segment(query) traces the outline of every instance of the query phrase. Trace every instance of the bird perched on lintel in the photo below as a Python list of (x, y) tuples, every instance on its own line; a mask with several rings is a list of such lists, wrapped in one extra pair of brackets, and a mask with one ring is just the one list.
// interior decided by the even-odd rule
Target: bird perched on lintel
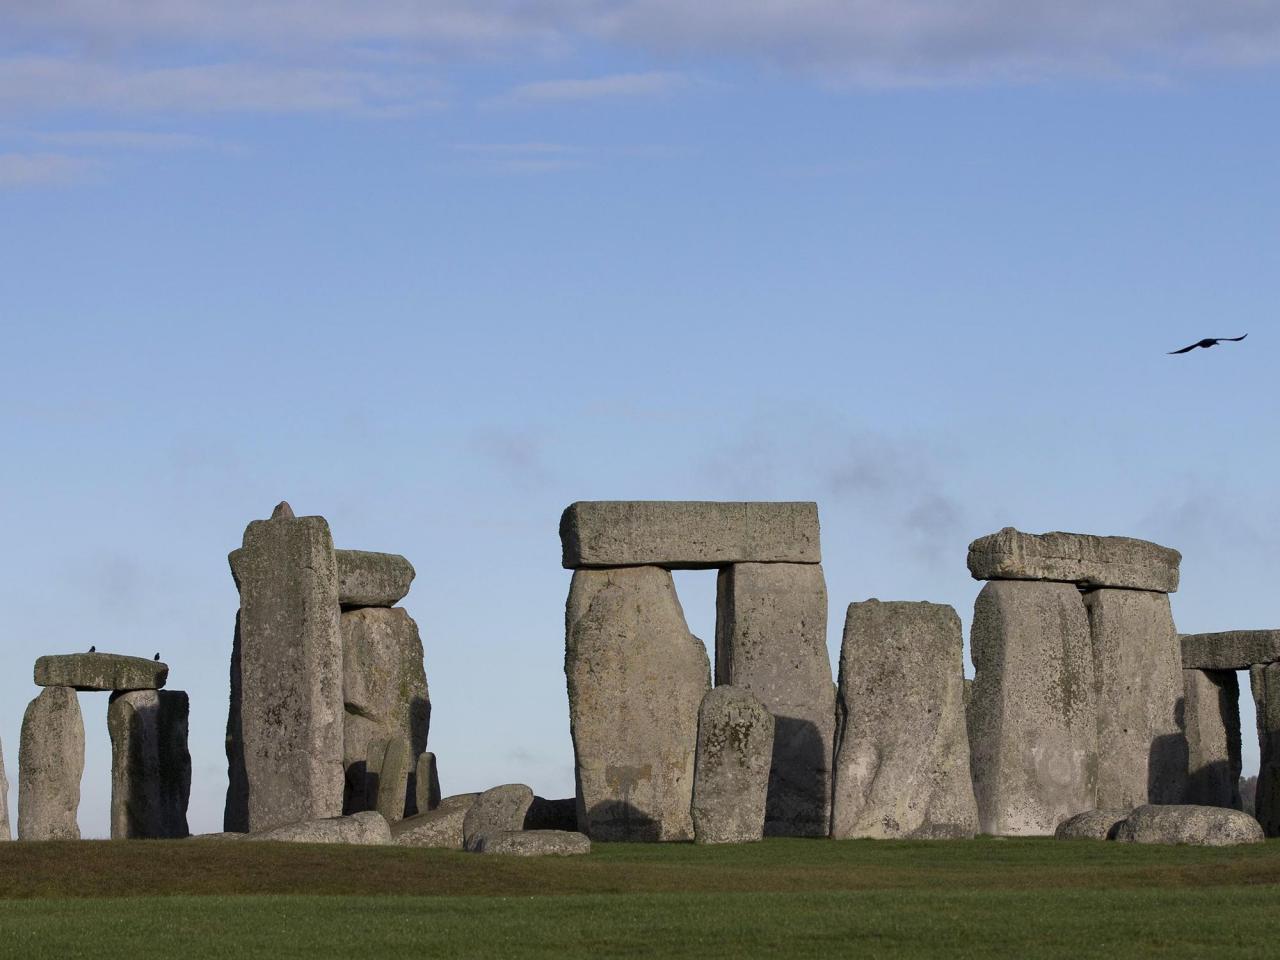
[(1209, 348), (1217, 345), (1222, 342), (1239, 342), (1246, 338), (1248, 334), (1237, 337), (1211, 338), (1206, 338), (1181, 349), (1169, 352), (1169, 355), (1184, 354), (1189, 352), (1197, 348)]

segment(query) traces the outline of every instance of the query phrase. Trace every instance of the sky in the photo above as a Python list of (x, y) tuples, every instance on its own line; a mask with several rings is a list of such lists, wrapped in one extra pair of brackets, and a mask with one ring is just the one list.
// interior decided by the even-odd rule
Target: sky
[[(1173, 613), (1183, 632), (1280, 627), (1277, 414), (1280, 170), (1280, 6), (1263, 0), (1134, 0), (1126, 2), (812, 0), (675, 3), (668, 0), (131, 2), (0, 2), (0, 531), (0, 659), (0, 728), (16, 817), (18, 734), (36, 656), (88, 649), (163, 657), (191, 699), (192, 831), (219, 830), (227, 778), (223, 742), (236, 594), (225, 556), (279, 499), (329, 520), (337, 546), (404, 553), (418, 571), (405, 605), (421, 627), (433, 710), (430, 738), (446, 794), (523, 781), (545, 797), (573, 795), (562, 638), (569, 573), (560, 568), (559, 513), (575, 499), (793, 499), (819, 502), (833, 663), (848, 603), (873, 597), (951, 603), (968, 628), (979, 587), (964, 566), (968, 542), (1004, 526), (1147, 537), (1185, 554)], [(86, 837), (108, 834), (110, 753), (104, 695), (82, 694), (88, 745), (79, 822)], [(691, 630), (714, 639), (714, 573), (676, 574)], [(1253, 709), (1244, 693), (1245, 770), (1257, 770)], [(1194, 339), (1246, 334), (1245, 342), (1168, 357)]]

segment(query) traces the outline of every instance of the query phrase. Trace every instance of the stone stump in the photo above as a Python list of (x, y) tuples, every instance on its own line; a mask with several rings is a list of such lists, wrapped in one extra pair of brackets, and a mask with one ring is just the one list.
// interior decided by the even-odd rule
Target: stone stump
[(27, 706), (22, 723), (19, 752), (19, 794), (18, 837), (24, 840), (80, 839), (77, 817), (84, 760), (85, 733), (76, 691), (69, 687), (49, 686)]
[(1255, 798), (1255, 816), (1267, 837), (1280, 836), (1280, 662), (1254, 666), (1250, 670), (1251, 688), (1256, 707), (1257, 726), (1260, 748), (1260, 765)]
[(763, 838), (775, 725), (774, 719), (760, 701), (745, 690), (723, 685), (710, 690), (704, 697), (699, 711), (697, 747), (692, 807), (692, 818), (697, 844), (753, 842)]
[(189, 835), (186, 815), (191, 783), (191, 763), (187, 741), (189, 702), (185, 692), (143, 690), (113, 694), (108, 705), (108, 727), (112, 747), (111, 838), (116, 839), (145, 838), (182, 838)]
[(1239, 711), (1239, 683), (1235, 670), (1214, 670), (1184, 669), (1183, 674), (1185, 735), (1188, 747), (1188, 780), (1185, 800), (1187, 804), (1225, 807), (1239, 810), (1243, 808), (1239, 787), (1241, 768), (1241, 725)]

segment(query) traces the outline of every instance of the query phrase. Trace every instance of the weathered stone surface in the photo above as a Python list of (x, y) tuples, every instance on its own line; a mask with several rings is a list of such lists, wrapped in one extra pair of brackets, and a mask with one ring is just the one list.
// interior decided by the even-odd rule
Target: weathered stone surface
[(1121, 823), (1129, 816), (1130, 810), (1128, 808), (1119, 810), (1104, 809), (1087, 811), (1071, 817), (1059, 824), (1054, 834), (1056, 839), (1075, 840), (1081, 839), (1098, 840), (1113, 840)]
[(1167, 594), (1133, 590), (1101, 589), (1084, 594), (1091, 630), (1098, 713), (1098, 760), (1097, 803), (1100, 808), (1133, 808), (1147, 803), (1168, 804), (1181, 802), (1186, 792), (1187, 748), (1178, 713), (1184, 696), (1180, 649)]
[(377, 811), (363, 811), (353, 815), (319, 819), (285, 825), (247, 835), (248, 840), (305, 843), (365, 845), (384, 845), (393, 842), (388, 822)]
[(19, 792), (18, 837), (24, 840), (80, 839), (77, 817), (84, 760), (85, 731), (76, 692), (71, 687), (46, 687), (27, 707), (21, 726), (19, 754)]
[(711, 681), (706, 647), (689, 632), (670, 572), (651, 566), (574, 573), (566, 608), (566, 672), (576, 767), (579, 828), (596, 841), (692, 840), (691, 804), (698, 707)]
[(535, 795), (523, 822), (523, 831), (545, 830), (577, 832), (577, 807), (576, 798), (549, 800)]
[(742, 562), (818, 563), (821, 559), (817, 505), (810, 502), (607, 501), (579, 501), (567, 507), (559, 523), (565, 569), (656, 565), (669, 569), (709, 569)]
[(1251, 689), (1256, 708), (1256, 719), (1260, 750), (1260, 762), (1255, 801), (1255, 815), (1268, 837), (1280, 836), (1280, 663), (1252, 666), (1250, 672)]
[(509, 831), (490, 832), (479, 835), (470, 849), (477, 853), (527, 857), (552, 855), (563, 856), (586, 854), (591, 851), (591, 842), (586, 835), (576, 832), (546, 829), (548, 830)]
[(34, 681), (39, 687), (63, 686), (82, 691), (120, 691), (158, 689), (165, 686), (169, 669), (165, 663), (138, 657), (93, 652), (61, 655), (40, 656), (35, 662)]
[(242, 599), (238, 624), (238, 662), (233, 662), (232, 700), (227, 733), (240, 741), (229, 745), (230, 779), (225, 823), (228, 829), (252, 831), (339, 815), (343, 808), (343, 664), (336, 568), (332, 539), (324, 517), (280, 518), (249, 523), (242, 548), (231, 553), (230, 564)]
[(1242, 767), (1241, 752), (1241, 724), (1239, 710), (1239, 684), (1236, 671), (1183, 670), (1185, 734), (1188, 748), (1188, 779), (1185, 803), (1242, 809), (1239, 781)]
[(391, 607), (407, 595), (415, 575), (414, 567), (405, 557), (394, 554), (353, 550), (335, 550), (337, 567), (339, 603), (344, 607)]
[(1007, 527), (998, 532), (975, 540), (969, 547), (968, 564), (972, 576), (979, 580), (1026, 580), (1067, 582), (1089, 587), (1114, 587), (1160, 592), (1177, 591), (1181, 556), (1178, 551), (1149, 542), (1125, 537), (1103, 537), (1060, 532), (1029, 534)]
[(9, 785), (6, 777), (3, 756), (3, 748), (0, 744), (0, 841), (8, 841), (12, 839), (12, 835), (9, 816), (8, 791)]
[(1097, 715), (1092, 650), (1086, 611), (1078, 590), (1072, 584), (1007, 581), (988, 582), (976, 600), (970, 651), (976, 672), (969, 708), (971, 764), (981, 832), (996, 835), (1052, 835), (1061, 820), (1095, 807), (1097, 772)]
[(436, 809), (441, 803), (441, 791), (436, 758), (434, 752), (422, 752), (418, 758), (416, 766), (416, 778), (415, 787), (417, 812), (424, 813)]
[(1189, 805), (1146, 805), (1136, 809), (1117, 826), (1114, 839), (1118, 841), (1148, 844), (1184, 844), (1204, 846), (1223, 846), (1263, 842), (1264, 836), (1262, 828), (1254, 818), (1240, 811), (1217, 807)]
[(467, 812), (480, 795), (476, 792), (443, 798), (435, 809), (410, 817), (391, 825), (394, 844), (406, 846), (431, 847), (464, 850), (464, 823)]
[(469, 850), (473, 850), (479, 836), (483, 834), (506, 831), (520, 831), (533, 800), (533, 792), (528, 786), (521, 784), (506, 784), (487, 790), (480, 794), (470, 806), (465, 816), (463, 825), (464, 847)]
[[(408, 799), (412, 751), (408, 738), (400, 735), (386, 740), (374, 740), (370, 742), (366, 773), (366, 809), (376, 810), (389, 822), (395, 822), (405, 818)], [(416, 813), (416, 799), (414, 805)]]
[(962, 625), (951, 606), (920, 602), (881, 602), (874, 599), (848, 607), (841, 653), (837, 715), (840, 719), (835, 764), (832, 834), (833, 838), (966, 838), (978, 832), (978, 818), (970, 772), (969, 746), (965, 723)]
[(766, 836), (827, 836), (830, 824), (831, 798), (831, 769), (835, 723), (835, 691), (826, 641), (827, 599), (823, 570), (820, 564), (782, 564), (738, 563), (720, 570), (717, 587), (716, 683), (742, 688), (757, 697), (775, 718), (774, 742), (765, 827)]
[(763, 838), (774, 735), (774, 718), (760, 701), (747, 691), (730, 686), (717, 686), (704, 696), (699, 712), (698, 735), (692, 808), (692, 817), (696, 842), (702, 844), (754, 842)]
[(112, 750), (111, 838), (116, 839), (143, 838), (183, 838), (189, 833), (186, 815), (191, 783), (191, 762), (187, 744), (189, 702), (185, 692), (144, 690), (114, 694), (110, 700), (107, 718)]
[(1245, 670), (1252, 666), (1280, 661), (1280, 630), (1249, 630), (1199, 634), (1185, 634), (1180, 637), (1182, 666), (1189, 669), (1214, 670)]

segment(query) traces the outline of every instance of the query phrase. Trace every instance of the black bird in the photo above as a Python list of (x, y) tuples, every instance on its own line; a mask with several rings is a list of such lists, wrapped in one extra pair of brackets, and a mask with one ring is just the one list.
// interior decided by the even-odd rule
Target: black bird
[(159, 652), (158, 652), (154, 654), (153, 660), (157, 662), (160, 661), (160, 656)]
[(96, 645), (91, 645), (91, 646), (87, 652), (92, 653), (96, 652)]
[(1206, 338), (1181, 349), (1169, 352), (1169, 355), (1184, 354), (1189, 352), (1197, 348), (1209, 348), (1217, 345), (1223, 341), (1238, 342), (1243, 340), (1248, 334), (1238, 337), (1216, 338)]

